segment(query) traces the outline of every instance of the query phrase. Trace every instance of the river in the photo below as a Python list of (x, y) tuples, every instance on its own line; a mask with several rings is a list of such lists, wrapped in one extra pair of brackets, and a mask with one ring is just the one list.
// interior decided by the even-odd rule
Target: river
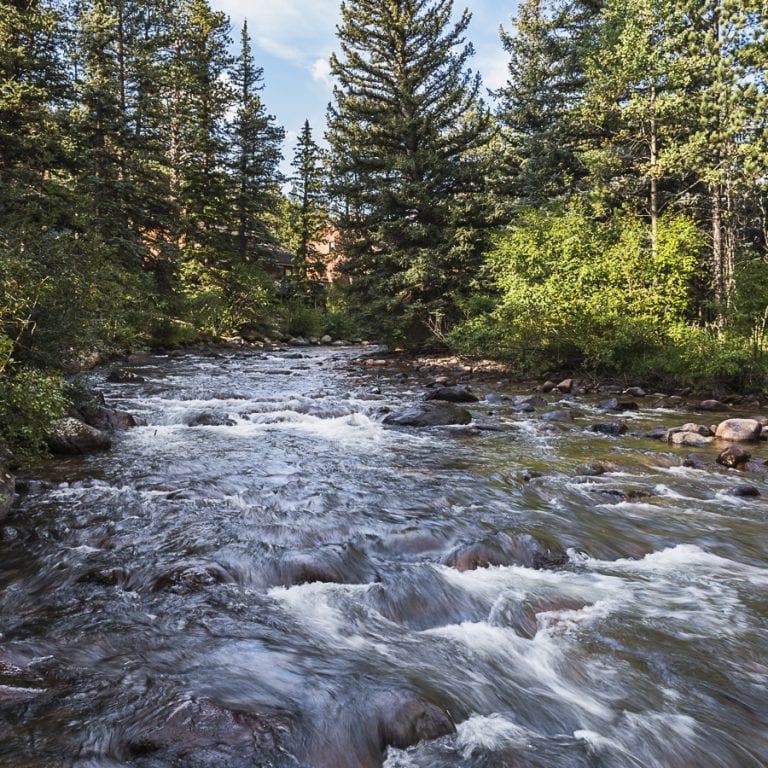
[[(640, 410), (622, 415), (630, 430), (619, 438), (587, 431), (585, 426), (606, 419), (590, 398), (561, 401), (559, 394), (534, 413), (518, 413), (502, 398), (469, 406), (481, 428), (401, 429), (383, 425), (384, 412), (423, 398), (424, 379), (350, 364), (360, 350), (314, 349), (268, 354), (245, 352), (149, 357), (133, 369), (147, 379), (142, 384), (110, 384), (98, 369), (88, 377), (112, 406), (133, 412), (144, 425), (118, 434), (112, 452), (48, 462), (27, 477), (0, 539), (0, 766), (11, 768), (169, 768), (288, 768), (756, 768), (768, 765), (768, 485), (764, 474), (683, 467), (688, 452), (713, 461), (717, 449), (675, 449), (645, 435), (655, 426), (716, 420), (658, 407), (651, 397), (640, 401)], [(496, 552), (505, 564), (467, 570), (451, 567), (456, 552)], [(568, 406), (575, 420), (550, 423), (541, 414)], [(733, 487), (747, 483), (761, 493), (748, 499), (732, 495)], [(202, 412), (229, 424), (186, 426)], [(768, 458), (765, 442), (750, 449), (761, 460)]]

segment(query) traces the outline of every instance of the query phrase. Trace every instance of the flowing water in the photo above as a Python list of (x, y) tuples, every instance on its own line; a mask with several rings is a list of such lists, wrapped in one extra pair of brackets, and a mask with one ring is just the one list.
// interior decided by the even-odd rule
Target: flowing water
[[(132, 411), (144, 425), (117, 435), (111, 453), (48, 463), (25, 484), (0, 538), (0, 766), (17, 768), (207, 767), (400, 768), (649, 768), (749, 768), (768, 765), (768, 484), (764, 475), (681, 466), (685, 452), (642, 436), (653, 427), (697, 420), (644, 400), (640, 411), (623, 415), (631, 430), (619, 438), (590, 433), (584, 426), (605, 419), (588, 401), (552, 402), (534, 414), (519, 414), (504, 400), (470, 406), (481, 428), (399, 429), (382, 425), (384, 409), (414, 402), (424, 394), (424, 381), (349, 365), (359, 350), (312, 349), (301, 353), (193, 355), (149, 358), (136, 370), (147, 378), (144, 384), (107, 384), (103, 370), (90, 377), (110, 405)], [(490, 567), (458, 570), (456, 550), (497, 554)], [(575, 421), (548, 423), (540, 414), (566, 406), (576, 411)], [(761, 492), (751, 499), (732, 495), (733, 487), (747, 483)], [(203, 413), (229, 423), (187, 426)], [(756, 458), (768, 458), (764, 443), (751, 449)], [(715, 447), (697, 452), (712, 461)]]

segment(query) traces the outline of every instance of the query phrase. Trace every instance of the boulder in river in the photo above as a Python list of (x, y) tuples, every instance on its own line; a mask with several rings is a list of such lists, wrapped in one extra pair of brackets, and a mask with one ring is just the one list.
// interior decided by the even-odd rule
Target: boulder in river
[(627, 388), (622, 393), (631, 397), (635, 397), (642, 398), (646, 396), (646, 392), (643, 388), (636, 386)]
[(81, 405), (77, 410), (77, 415), (87, 424), (96, 429), (104, 431), (116, 431), (128, 429), (137, 426), (137, 422), (134, 416), (130, 413), (125, 411), (109, 408), (95, 402), (91, 402)]
[(692, 447), (704, 447), (714, 443), (714, 438), (710, 436), (704, 436), (697, 432), (678, 430), (670, 430), (665, 436), (665, 442), (674, 445)]
[(699, 409), (705, 411), (721, 411), (726, 409), (727, 407), (725, 404), (718, 400), (712, 399), (702, 401), (699, 405)]
[(445, 401), (455, 403), (465, 403), (478, 402), (479, 398), (467, 387), (458, 385), (454, 386), (441, 387), (432, 391), (426, 396), (425, 400), (430, 401), (436, 400), (439, 401)]
[(562, 393), (566, 394), (571, 392), (574, 386), (574, 380), (571, 378), (566, 378), (556, 385), (556, 388)]
[(731, 468), (737, 468), (746, 464), (751, 458), (751, 454), (746, 451), (739, 445), (731, 445), (724, 449), (718, 456), (717, 462), (722, 465)]
[(377, 581), (379, 576), (361, 550), (352, 544), (345, 543), (340, 545), (331, 545), (313, 549), (309, 551), (303, 550), (286, 552), (281, 558), (277, 568), (279, 585), (288, 587), (313, 582), (348, 584), (362, 584)]
[(543, 420), (553, 422), (560, 422), (573, 421), (579, 414), (575, 411), (568, 409), (564, 409), (560, 410), (547, 412), (542, 415)]
[(186, 422), (189, 427), (206, 426), (233, 426), (237, 423), (223, 414), (218, 414), (211, 412), (203, 412), (190, 417)]
[(472, 417), (470, 412), (455, 403), (437, 401), (439, 402), (426, 402), (411, 406), (387, 415), (383, 423), (387, 425), (396, 426), (427, 427), (470, 424)]
[(715, 434), (718, 439), (734, 442), (751, 442), (759, 440), (762, 430), (762, 425), (757, 419), (745, 419), (738, 418), (725, 420), (717, 426)]
[(66, 417), (54, 421), (51, 426), (51, 431), (47, 438), (48, 447), (54, 454), (75, 455), (111, 449), (111, 439), (108, 434), (72, 417)]
[(601, 403), (598, 407), (598, 409), (604, 412), (616, 412), (637, 411), (639, 408), (636, 402), (630, 401), (621, 401), (616, 398), (612, 398)]
[(461, 545), (449, 552), (443, 559), (443, 564), (450, 566), (461, 572), (475, 570), (479, 568), (487, 568), (491, 566), (510, 565), (510, 559), (499, 547), (479, 542)]
[(627, 432), (627, 426), (622, 422), (607, 422), (603, 423), (592, 424), (587, 430), (595, 433), (613, 436), (618, 436)]
[(390, 746), (400, 749), (406, 749), (422, 741), (435, 739), (455, 733), (456, 728), (448, 713), (434, 704), (418, 697), (394, 694), (383, 695), (376, 704), (378, 725), (377, 729), (380, 749), (384, 751)]
[(728, 490), (726, 494), (739, 498), (753, 498), (761, 496), (759, 489), (754, 486), (745, 484), (740, 484)]
[(461, 544), (450, 551), (442, 560), (443, 564), (461, 571), (467, 571), (502, 565), (515, 565), (537, 569), (546, 569), (560, 567), (570, 562), (567, 553), (560, 546), (544, 544), (528, 533), (510, 536), (500, 535), (496, 540)]
[(111, 383), (124, 383), (131, 384), (142, 383), (146, 380), (143, 376), (124, 369), (114, 369), (107, 375), (107, 381)]

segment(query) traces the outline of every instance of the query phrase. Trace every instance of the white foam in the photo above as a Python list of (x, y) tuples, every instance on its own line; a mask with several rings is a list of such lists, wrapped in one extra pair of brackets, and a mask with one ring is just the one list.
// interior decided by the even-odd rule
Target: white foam
[(514, 746), (526, 746), (530, 740), (531, 732), (499, 714), (494, 714), (489, 716), (474, 715), (457, 726), (456, 744), (462, 751), (464, 759), (469, 759), (478, 753), (497, 751), (505, 747)]

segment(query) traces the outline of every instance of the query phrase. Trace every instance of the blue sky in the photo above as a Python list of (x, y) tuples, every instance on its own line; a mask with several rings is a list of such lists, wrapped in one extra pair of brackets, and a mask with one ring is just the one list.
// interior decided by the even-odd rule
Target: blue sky
[[(339, 19), (339, 0), (212, 0), (213, 7), (229, 14), (233, 25), (233, 39), (238, 40), (243, 19), (247, 18), (256, 60), (264, 69), (265, 84), (264, 99), (268, 110), (287, 131), (285, 150), (286, 168), (292, 155), (295, 139), (305, 119), (310, 120), (316, 139), (321, 140), (324, 128), (326, 107), (332, 96), (332, 84), (329, 76), (328, 59), (336, 47), (335, 29)], [(506, 58), (499, 40), (498, 30), (500, 23), (508, 28), (516, 5), (514, 0), (466, 0), (463, 4), (457, 0), (454, 7), (458, 11), (467, 6), (474, 16), (467, 35), (477, 50), (471, 66), (481, 73), (487, 87), (496, 88), (506, 80)]]

